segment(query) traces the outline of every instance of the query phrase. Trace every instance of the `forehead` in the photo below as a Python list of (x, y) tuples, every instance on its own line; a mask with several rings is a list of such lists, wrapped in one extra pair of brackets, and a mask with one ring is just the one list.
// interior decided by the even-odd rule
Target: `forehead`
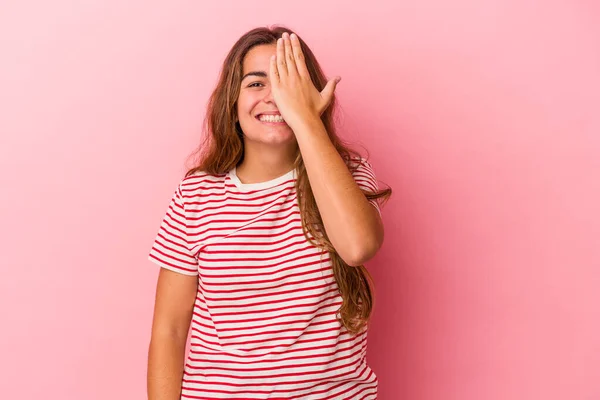
[(276, 55), (276, 44), (271, 44), (269, 45), (259, 45), (252, 48), (246, 55), (243, 61), (243, 69), (242, 74), (252, 71), (264, 71), (268, 73), (269, 69), (270, 62), (270, 58), (272, 55)]

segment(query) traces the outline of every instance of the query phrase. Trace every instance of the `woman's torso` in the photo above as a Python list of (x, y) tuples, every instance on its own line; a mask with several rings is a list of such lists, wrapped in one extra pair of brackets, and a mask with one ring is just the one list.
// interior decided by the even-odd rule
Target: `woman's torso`
[(185, 208), (188, 247), (197, 260), (198, 274), (198, 291), (191, 324), (191, 344), (186, 362), (182, 388), (182, 399), (219, 399), (223, 398), (268, 399), (376, 399), (377, 379), (366, 363), (366, 331), (352, 336), (335, 317), (342, 302), (327, 253), (312, 245), (304, 236), (294, 183), (295, 171), (270, 181), (256, 184), (241, 184), (234, 171), (222, 175), (195, 174), (184, 179), (180, 187)]

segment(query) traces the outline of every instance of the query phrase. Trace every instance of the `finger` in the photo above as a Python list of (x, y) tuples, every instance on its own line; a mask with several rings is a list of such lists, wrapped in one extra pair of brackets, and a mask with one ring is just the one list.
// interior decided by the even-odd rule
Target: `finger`
[(299, 74), (301, 77), (310, 79), (310, 74), (307, 68), (303, 53), (301, 48), (301, 44), (298, 37), (294, 32), (290, 37), (294, 56), (296, 62), (296, 66)]
[(274, 54), (270, 59), (270, 80), (272, 85), (280, 82), (280, 78), (277, 66), (277, 58)]
[(282, 36), (283, 36), (284, 45), (286, 61), (288, 75), (298, 75), (298, 70), (297, 70), (294, 56), (289, 35), (287, 32), (284, 32)]
[(285, 51), (282, 37), (277, 40), (277, 52), (276, 50), (277, 58), (277, 64), (278, 74), (280, 78), (280, 79), (284, 79), (287, 75), (287, 69), (285, 55)]

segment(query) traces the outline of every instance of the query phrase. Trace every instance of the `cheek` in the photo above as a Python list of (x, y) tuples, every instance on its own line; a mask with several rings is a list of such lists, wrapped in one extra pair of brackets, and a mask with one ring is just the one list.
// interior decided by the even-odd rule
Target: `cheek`
[(260, 100), (260, 96), (249, 94), (243, 94), (245, 95), (240, 95), (237, 102), (238, 106), (238, 114), (242, 116), (253, 113), (253, 111)]

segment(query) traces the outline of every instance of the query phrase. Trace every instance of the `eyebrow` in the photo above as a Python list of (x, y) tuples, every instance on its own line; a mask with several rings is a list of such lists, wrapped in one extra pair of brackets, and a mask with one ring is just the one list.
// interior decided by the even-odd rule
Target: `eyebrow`
[(242, 81), (248, 77), (251, 76), (256, 76), (264, 78), (267, 78), (267, 73), (263, 71), (251, 71), (253, 72), (249, 72), (243, 76)]

